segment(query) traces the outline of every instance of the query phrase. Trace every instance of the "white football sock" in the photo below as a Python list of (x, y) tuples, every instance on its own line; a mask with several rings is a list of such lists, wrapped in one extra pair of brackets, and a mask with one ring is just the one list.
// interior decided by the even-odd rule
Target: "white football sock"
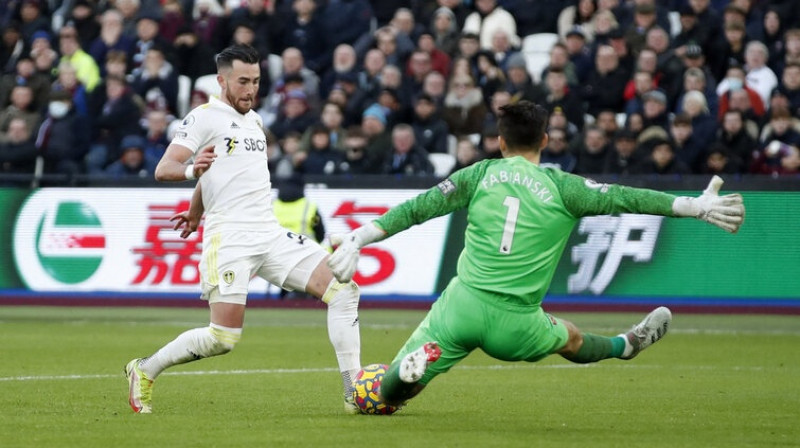
[(333, 279), (329, 285), (322, 299), (328, 306), (327, 318), (329, 338), (334, 348), (337, 358), (345, 392), (352, 390), (352, 381), (361, 367), (360, 362), (360, 329), (358, 317), (358, 304), (360, 296), (358, 286), (353, 282), (342, 284)]
[(242, 328), (230, 328), (217, 325), (212, 323), (207, 327), (197, 328), (186, 331), (160, 349), (154, 354), (141, 362), (140, 367), (144, 373), (149, 379), (153, 380), (164, 370), (172, 366), (227, 353), (232, 350), (235, 344), (240, 340)]

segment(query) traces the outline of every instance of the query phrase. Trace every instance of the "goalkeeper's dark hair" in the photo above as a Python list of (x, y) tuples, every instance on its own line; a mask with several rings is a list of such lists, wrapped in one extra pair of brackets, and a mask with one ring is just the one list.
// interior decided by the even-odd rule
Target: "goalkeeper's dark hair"
[(224, 49), (216, 55), (215, 60), (218, 71), (227, 68), (231, 68), (233, 64), (233, 61), (238, 60), (248, 64), (258, 64), (260, 61), (260, 56), (257, 50), (253, 46), (238, 44), (234, 44)]
[(538, 150), (543, 140), (548, 123), (548, 112), (541, 106), (526, 100), (506, 105), (499, 108), (497, 129), (500, 135), (505, 141), (510, 149), (532, 147)]

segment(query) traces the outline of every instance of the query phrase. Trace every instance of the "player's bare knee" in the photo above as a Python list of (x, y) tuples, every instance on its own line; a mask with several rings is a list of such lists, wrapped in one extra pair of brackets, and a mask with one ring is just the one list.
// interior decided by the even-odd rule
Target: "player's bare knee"
[(567, 356), (576, 354), (580, 349), (583, 343), (583, 336), (579, 329), (572, 323), (568, 321), (562, 320), (562, 321), (568, 330), (568, 336), (567, 341), (563, 348), (558, 353)]

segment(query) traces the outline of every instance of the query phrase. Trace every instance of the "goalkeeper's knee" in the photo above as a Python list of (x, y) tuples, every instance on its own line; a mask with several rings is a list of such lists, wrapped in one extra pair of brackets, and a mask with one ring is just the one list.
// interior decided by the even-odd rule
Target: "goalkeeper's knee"
[(197, 353), (202, 357), (207, 357), (221, 355), (230, 352), (241, 338), (242, 328), (231, 328), (211, 323), (208, 328), (210, 337), (206, 339), (206, 343), (201, 348), (204, 353)]

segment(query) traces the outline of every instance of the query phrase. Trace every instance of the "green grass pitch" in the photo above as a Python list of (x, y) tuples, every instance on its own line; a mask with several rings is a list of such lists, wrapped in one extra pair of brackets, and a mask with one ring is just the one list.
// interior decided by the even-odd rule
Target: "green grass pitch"
[[(154, 415), (135, 415), (127, 405), (127, 385), (121, 370), (130, 358), (147, 355), (184, 330), (207, 323), (207, 310), (195, 309), (0, 307), (0, 447), (393, 447), (398, 446), (509, 447), (536, 446), (559, 447), (800, 447), (800, 316), (675, 315), (670, 335), (632, 361), (609, 360), (589, 366), (577, 366), (555, 355), (537, 364), (503, 363), (476, 352), (449, 373), (434, 380), (427, 390), (394, 416), (353, 416), (343, 413), (335, 357), (327, 339), (324, 310), (249, 309), (243, 339), (231, 354), (171, 368), (157, 380), (154, 391)], [(413, 311), (363, 310), (362, 315), (362, 363), (389, 362), (424, 313)], [(563, 313), (586, 331), (615, 335), (639, 320), (642, 314)]]

